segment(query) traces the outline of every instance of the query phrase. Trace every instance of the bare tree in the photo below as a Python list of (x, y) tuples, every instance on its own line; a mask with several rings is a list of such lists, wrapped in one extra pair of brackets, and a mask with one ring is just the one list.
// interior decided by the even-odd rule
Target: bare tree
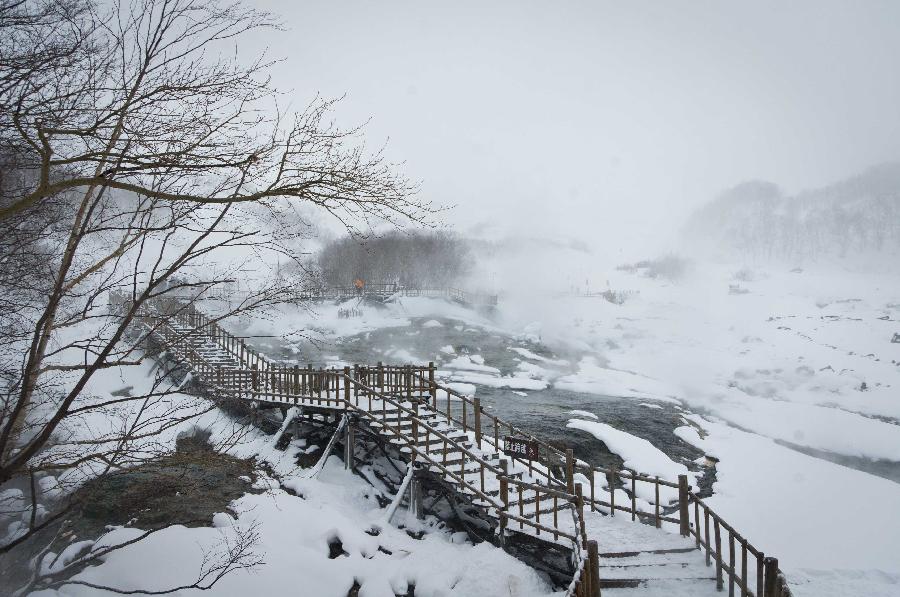
[[(0, 137), (2, 164), (0, 183), (0, 417), (0, 489), (51, 474), (69, 480), (64, 495), (83, 481), (166, 452), (165, 432), (213, 408), (211, 403), (174, 403), (168, 398), (179, 389), (165, 374), (146, 390), (115, 397), (91, 388), (101, 371), (141, 364), (150, 355), (143, 347), (150, 330), (132, 334), (135, 317), (145, 305), (179, 295), (176, 310), (189, 307), (250, 269), (255, 271), (252, 290), (239, 303), (217, 311), (218, 319), (290, 299), (297, 281), (265, 271), (271, 255), (297, 261), (295, 240), (307, 232), (299, 208), (309, 204), (334, 215), (353, 231), (374, 221), (425, 221), (436, 210), (415, 198), (415, 188), (378, 152), (368, 153), (357, 129), (340, 129), (330, 119), (331, 101), (316, 100), (289, 118), (281, 113), (262, 58), (245, 63), (229, 47), (246, 31), (279, 26), (272, 16), (237, 4), (202, 0), (136, 0), (103, 5), (86, 0), (0, 1)], [(0, 556), (40, 538), (65, 516), (69, 502), (40, 504), (33, 488), (23, 510), (25, 522), (0, 543)], [(58, 586), (64, 579), (34, 574), (26, 587)], [(125, 308), (110, 312), (106, 301), (111, 291), (128, 295)], [(235, 569), (248, 561), (245, 549), (236, 556), (216, 571)], [(200, 583), (221, 577), (218, 572), (202, 577)]]

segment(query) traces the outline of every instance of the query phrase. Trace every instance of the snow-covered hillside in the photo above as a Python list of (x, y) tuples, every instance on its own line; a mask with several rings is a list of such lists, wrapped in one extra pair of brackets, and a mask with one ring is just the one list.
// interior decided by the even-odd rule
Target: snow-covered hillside
[(872, 168), (857, 176), (825, 187), (788, 196), (773, 183), (758, 181), (743, 183), (723, 193), (716, 199), (693, 213), (684, 230), (684, 242), (697, 254), (763, 261), (778, 259), (797, 265), (812, 260), (859, 255), (896, 257), (900, 251), (900, 164), (895, 163)]
[[(684, 468), (664, 452), (673, 441), (683, 441), (716, 460), (714, 494), (708, 502), (758, 547), (779, 557), (800, 595), (845, 594), (846, 582), (864, 583), (869, 594), (888, 595), (900, 588), (900, 519), (891, 514), (900, 508), (900, 343), (891, 341), (900, 330), (900, 273), (882, 270), (869, 273), (832, 268), (749, 267), (693, 263), (679, 282), (644, 276), (641, 271), (610, 270), (605, 275), (611, 288), (629, 293), (621, 306), (600, 298), (508, 292), (497, 313), (490, 319), (442, 301), (404, 299), (356, 320), (340, 320), (330, 315), (330, 305), (320, 307), (317, 320), (304, 313), (283, 313), (276, 321), (307, 329), (314, 327), (332, 341), (354, 335), (351, 345), (363, 344), (377, 330), (393, 326), (392, 346), (369, 346), (362, 359), (398, 362), (437, 360), (446, 380), (459, 382), (469, 392), (494, 392), (517, 376), (523, 381), (501, 399), (511, 401), (538, 390), (551, 401), (556, 390), (597, 396), (594, 409), (587, 399), (569, 426), (604, 441), (606, 447), (645, 472), (663, 474)], [(604, 404), (608, 396), (629, 397), (648, 412), (661, 405), (681, 407), (683, 414), (671, 437), (638, 438), (603, 425)], [(412, 320), (434, 318), (456, 320), (459, 330), (505, 337), (517, 364), (511, 375), (499, 352), (476, 354), (473, 347), (443, 346), (438, 354), (413, 354), (403, 346), (441, 323), (433, 319), (417, 325)], [(258, 334), (273, 333), (279, 324), (257, 321), (250, 326)], [(530, 345), (570, 357), (571, 361), (530, 352)], [(499, 414), (505, 406), (492, 394)]]
[[(708, 502), (760, 548), (778, 556), (802, 595), (849, 594), (840, 578), (868, 577), (873, 584), (868, 594), (896, 594), (900, 589), (900, 512), (900, 343), (891, 341), (900, 331), (900, 272), (863, 273), (822, 268), (790, 271), (786, 268), (755, 270), (733, 266), (694, 264), (686, 278), (676, 283), (617, 270), (608, 274), (613, 289), (636, 291), (622, 306), (597, 297), (561, 297), (529, 311), (539, 315), (543, 341), (553, 346), (573, 345), (585, 351), (576, 371), (555, 383), (603, 395), (626, 395), (639, 401), (676, 399), (690, 413), (675, 434), (717, 460), (714, 492)], [(887, 573), (838, 572), (842, 569), (878, 569)]]

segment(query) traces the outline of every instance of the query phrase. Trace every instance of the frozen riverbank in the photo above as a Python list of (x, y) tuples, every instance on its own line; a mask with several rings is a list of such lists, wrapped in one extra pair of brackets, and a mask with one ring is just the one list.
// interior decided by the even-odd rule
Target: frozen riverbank
[[(889, 585), (900, 566), (883, 555), (900, 550), (896, 517), (869, 517), (871, 512), (894, 508), (900, 498), (900, 412), (895, 394), (900, 386), (900, 344), (890, 342), (900, 320), (900, 284), (896, 275), (817, 271), (745, 271), (721, 266), (698, 270), (677, 284), (624, 272), (609, 273), (612, 288), (634, 291), (622, 306), (594, 297), (504, 297), (500, 310), (490, 319), (457, 306), (422, 300), (393, 304), (341, 329), (327, 329), (319, 354), (334, 363), (383, 361), (392, 362), (436, 360), (443, 377), (477, 393), (487, 405), (553, 441), (572, 443), (581, 454), (594, 455), (598, 463), (621, 463), (629, 454), (610, 455), (608, 448), (586, 432), (563, 430), (572, 409), (595, 414), (604, 423), (650, 442), (677, 463), (689, 465), (704, 453), (717, 458), (714, 505), (755, 543), (780, 556), (787, 571), (803, 568), (881, 569)], [(842, 495), (847, 487), (857, 487), (843, 516), (836, 515), (840, 504), (821, 499), (822, 494)], [(700, 440), (672, 430), (685, 425), (686, 417), (704, 433)], [(784, 479), (785, 490), (759, 480), (760, 470), (773, 479)], [(515, 379), (541, 383), (541, 390), (516, 387)], [(773, 518), (759, 515), (766, 502), (781, 514)], [(747, 438), (742, 450), (726, 449), (736, 437)], [(823, 523), (808, 526), (809, 504)], [(296, 347), (298, 362), (304, 362), (310, 347)], [(816, 483), (797, 473), (806, 469), (816, 470)], [(807, 594), (824, 575), (815, 573)], [(771, 449), (752, 451), (758, 441)], [(791, 532), (790, 519), (804, 532)], [(270, 333), (273, 328), (261, 327), (256, 333)]]

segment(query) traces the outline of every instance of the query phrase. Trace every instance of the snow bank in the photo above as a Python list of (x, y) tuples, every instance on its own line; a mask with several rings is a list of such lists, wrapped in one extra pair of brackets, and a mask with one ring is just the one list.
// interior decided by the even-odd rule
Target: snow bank
[(680, 404), (680, 401), (674, 398), (678, 393), (673, 387), (650, 377), (627, 371), (612, 369), (600, 366), (594, 357), (584, 357), (579, 363), (579, 368), (577, 373), (558, 378), (554, 383), (554, 387), (570, 391), (620, 397), (631, 397), (671, 402)]
[[(624, 462), (624, 466), (633, 471), (652, 476), (657, 476), (670, 481), (677, 480), (678, 475), (687, 474), (690, 478), (694, 476), (685, 465), (675, 462), (646, 439), (640, 438), (614, 428), (607, 424), (596, 421), (588, 421), (577, 419), (570, 419), (565, 427), (580, 430), (589, 433), (604, 443), (610, 451), (620, 456)], [(637, 487), (639, 494), (645, 497), (650, 497), (652, 488), (642, 486), (649, 484), (639, 483)], [(671, 488), (660, 488), (667, 490)]]
[(590, 419), (597, 420), (600, 418), (595, 414), (581, 410), (570, 410), (569, 413), (576, 416), (584, 418), (588, 418)]
[(548, 383), (542, 380), (516, 376), (495, 376), (465, 371), (451, 373), (450, 377), (455, 382), (460, 382), (496, 388), (507, 388), (515, 390), (542, 390), (548, 387)]
[(479, 355), (461, 355), (442, 365), (447, 368), (496, 374), (500, 373), (499, 368), (484, 365), (484, 359)]
[(560, 367), (564, 367), (570, 364), (568, 360), (555, 359), (551, 359), (537, 354), (525, 348), (519, 347), (509, 347), (510, 350), (527, 359), (535, 361), (542, 362), (546, 364)]
[[(320, 478), (297, 481), (303, 499), (276, 489), (267, 494), (244, 496), (231, 505), (239, 514), (237, 521), (214, 528), (171, 527), (108, 556), (102, 565), (86, 569), (76, 576), (77, 580), (129, 590), (161, 590), (195, 581), (205, 552), (215, 553), (225, 540), (235, 541), (238, 532), (256, 524), (259, 540), (256, 550), (266, 564), (255, 571), (237, 571), (222, 578), (207, 594), (214, 596), (277, 595), (292, 592), (318, 597), (345, 597), (354, 581), (360, 583), (360, 596), (391, 596), (406, 593), (411, 584), (422, 597), (500, 595), (541, 596), (553, 593), (537, 572), (487, 542), (476, 545), (457, 541), (452, 532), (436, 527), (434, 518), (426, 521), (426, 533), (420, 541), (409, 537), (404, 530), (386, 525), (376, 537), (367, 533), (383, 514), (374, 497), (374, 489), (359, 478), (345, 472), (339, 460), (331, 458)], [(41, 591), (33, 595), (80, 597), (116, 594), (73, 584), (58, 591)], [(106, 535), (105, 543), (121, 542), (135, 536), (139, 530), (123, 528)], [(347, 555), (329, 559), (329, 541), (339, 539)]]
[[(766, 552), (777, 555), (790, 577), (791, 571), (799, 568), (824, 569), (830, 568), (867, 570), (875, 567), (893, 573), (900, 573), (900, 516), (900, 484), (797, 452), (769, 439), (691, 414), (688, 418), (708, 433), (703, 439), (693, 427), (682, 427), (677, 430), (679, 437), (718, 459), (713, 495), (705, 501), (755, 545)], [(814, 591), (808, 595), (820, 595)]]

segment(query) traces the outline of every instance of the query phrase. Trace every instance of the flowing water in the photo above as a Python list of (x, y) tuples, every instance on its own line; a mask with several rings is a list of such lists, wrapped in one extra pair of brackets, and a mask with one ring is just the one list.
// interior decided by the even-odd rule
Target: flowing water
[[(484, 359), (484, 364), (499, 369), (502, 375), (510, 375), (517, 371), (521, 362), (533, 362), (550, 372), (551, 378), (572, 373), (581, 355), (575, 353), (555, 354), (542, 344), (513, 337), (498, 331), (447, 318), (413, 318), (409, 326), (385, 327), (323, 343), (304, 341), (287, 343), (272, 339), (249, 339), (250, 343), (271, 358), (294, 364), (321, 366), (358, 363), (369, 364), (381, 361), (387, 364), (424, 363), (435, 360), (439, 373), (449, 361), (460, 355), (478, 355)], [(674, 460), (697, 470), (695, 461), (703, 454), (674, 435), (673, 429), (685, 424), (681, 415), (687, 413), (677, 405), (635, 398), (608, 396), (555, 389), (552, 384), (544, 390), (516, 391), (476, 384), (476, 393), (486, 410), (560, 448), (572, 447), (579, 458), (600, 466), (622, 466), (622, 460), (610, 452), (603, 443), (586, 432), (566, 428), (567, 421), (574, 417), (572, 410), (586, 411), (597, 416), (598, 420), (635, 436), (646, 439)], [(566, 360), (569, 364), (550, 365), (522, 357), (512, 347), (524, 348), (536, 354), (555, 360)], [(452, 345), (455, 354), (444, 354), (441, 349)]]

